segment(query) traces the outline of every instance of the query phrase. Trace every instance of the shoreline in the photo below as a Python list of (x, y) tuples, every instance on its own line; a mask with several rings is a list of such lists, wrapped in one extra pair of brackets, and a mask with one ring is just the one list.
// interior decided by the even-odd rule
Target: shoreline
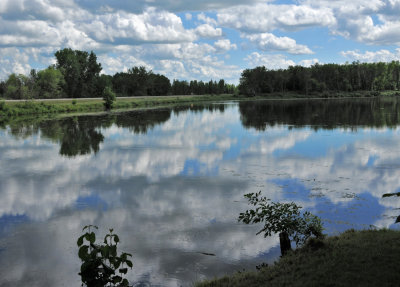
[(398, 97), (400, 94), (396, 91), (388, 91), (373, 95), (367, 92), (341, 93), (336, 93), (332, 94), (328, 97), (318, 94), (314, 95), (289, 94), (269, 94), (252, 97), (247, 97), (240, 95), (229, 94), (213, 95), (195, 95), (163, 96), (133, 97), (117, 97), (112, 111), (104, 111), (103, 100), (100, 98), (70, 99), (42, 99), (20, 100), (0, 100), (0, 120), (9, 120), (18, 117), (53, 115), (73, 115), (112, 113), (143, 109), (168, 107), (183, 104), (187, 104), (228, 101), (277, 101), (304, 100), (327, 100), (350, 99), (368, 99), (380, 97), (384, 98), (389, 97)]

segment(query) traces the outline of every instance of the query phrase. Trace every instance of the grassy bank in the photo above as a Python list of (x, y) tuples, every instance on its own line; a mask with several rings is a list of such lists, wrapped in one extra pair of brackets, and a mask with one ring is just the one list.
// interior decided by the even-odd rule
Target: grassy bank
[[(70, 99), (66, 100), (48, 101), (34, 100), (12, 102), (5, 102), (0, 100), (0, 117), (12, 117), (26, 115), (40, 115), (47, 114), (70, 113), (99, 112), (104, 111), (103, 100), (101, 99)], [(180, 96), (174, 97), (170, 96), (166, 97), (154, 97), (132, 98), (119, 98), (115, 101), (113, 110), (119, 110), (139, 108), (157, 107), (178, 104), (212, 101), (219, 101), (240, 99), (239, 97), (232, 95), (206, 95), (204, 96)]]
[[(324, 93), (320, 94), (304, 95), (293, 93), (276, 93), (263, 95), (255, 97), (247, 97), (229, 94), (218, 95), (170, 96), (132, 98), (119, 98), (115, 101), (113, 110), (125, 110), (139, 108), (159, 107), (180, 104), (215, 101), (238, 100), (284, 99), (324, 98), (338, 98), (355, 97), (360, 98), (376, 96), (378, 94), (370, 92), (355, 92), (351, 93)], [(104, 110), (103, 99), (68, 99), (66, 100), (54, 100), (50, 101), (32, 100), (13, 102), (5, 102), (0, 99), (0, 119), (19, 116), (70, 113), (79, 113), (100, 112)], [(379, 95), (385, 96), (399, 96), (398, 92), (392, 91), (379, 93)]]
[(329, 237), (322, 241), (311, 241), (303, 247), (278, 260), (274, 265), (262, 268), (261, 271), (239, 273), (219, 279), (199, 283), (195, 286), (304, 286), (400, 286), (400, 231), (382, 230), (355, 231), (351, 230), (344, 233), (339, 236)]

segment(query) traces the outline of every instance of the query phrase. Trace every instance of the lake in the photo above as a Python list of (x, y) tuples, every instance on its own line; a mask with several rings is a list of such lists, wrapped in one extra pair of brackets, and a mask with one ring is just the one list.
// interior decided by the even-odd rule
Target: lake
[(128, 274), (129, 281), (135, 286), (190, 286), (196, 281), (246, 270), (255, 270), (255, 266), (263, 262), (272, 263), (280, 254), (278, 236), (267, 238), (256, 234), (261, 227), (237, 223), (238, 214), (249, 208), (243, 194), (258, 191), (274, 201), (294, 202), (322, 218), (326, 234), (336, 234), (347, 229), (397, 228), (394, 222), (400, 211), (400, 197), (381, 197), (387, 193), (400, 193), (400, 99), (368, 99), (260, 101), (218, 103), (101, 115), (91, 115), (49, 119), (36, 118), (23, 121), (0, 122), (0, 286), (80, 286), (78, 248), (75, 242), (86, 224), (98, 225), (97, 237), (103, 237), (111, 227), (122, 239), (118, 250), (133, 253), (133, 268)]

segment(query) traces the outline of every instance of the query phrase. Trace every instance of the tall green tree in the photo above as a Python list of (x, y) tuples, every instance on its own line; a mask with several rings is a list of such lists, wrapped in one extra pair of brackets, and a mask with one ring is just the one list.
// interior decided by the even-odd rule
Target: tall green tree
[(97, 63), (97, 57), (93, 52), (89, 53), (85, 51), (73, 50), (68, 48), (55, 52), (56, 62), (56, 68), (60, 70), (64, 77), (65, 83), (63, 88), (66, 95), (73, 98), (88, 97), (96, 97), (101, 96), (99, 89), (98, 89), (100, 73), (102, 69), (100, 63)]

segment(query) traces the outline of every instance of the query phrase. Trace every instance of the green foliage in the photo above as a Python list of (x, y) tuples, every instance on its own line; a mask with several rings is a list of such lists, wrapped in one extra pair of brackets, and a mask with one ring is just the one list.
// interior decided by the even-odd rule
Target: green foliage
[(21, 74), (17, 75), (15, 74), (11, 74), (7, 80), (5, 84), (5, 96), (6, 98), (15, 99), (26, 99), (30, 96), (29, 93), (29, 79), (28, 77)]
[(302, 213), (301, 208), (293, 202), (289, 203), (283, 203), (271, 202), (271, 200), (261, 196), (261, 191), (257, 193), (251, 193), (243, 195), (248, 199), (249, 204), (254, 206), (255, 208), (240, 214), (238, 220), (246, 224), (263, 223), (264, 227), (256, 234), (264, 233), (264, 237), (270, 236), (274, 233), (285, 233), (295, 242), (297, 246), (302, 245), (309, 237), (314, 236), (318, 238), (323, 237), (322, 230), (323, 230), (320, 218), (307, 211)]
[(128, 96), (157, 96), (166, 95), (170, 93), (171, 88), (171, 84), (168, 78), (162, 75), (158, 74), (154, 74), (151, 70), (147, 71), (145, 67), (141, 66), (142, 67), (133, 67), (126, 72), (117, 73), (113, 76), (112, 81), (113, 90), (117, 93), (121, 95)]
[(400, 61), (393, 61), (390, 63), (365, 63), (355, 62), (342, 65), (336, 64), (316, 64), (310, 67), (294, 66), (290, 66), (288, 69), (270, 70), (263, 66), (252, 69), (245, 69), (242, 73), (239, 88), (241, 94), (251, 96), (281, 92), (280, 93), (292, 92), (301, 93), (307, 95), (314, 93), (322, 93), (328, 91), (342, 92), (365, 91), (400, 90)]
[(111, 110), (114, 104), (115, 99), (116, 101), (116, 96), (114, 92), (112, 91), (110, 87), (106, 87), (103, 93), (103, 97), (104, 103), (103, 103), (106, 110)]
[(113, 286), (123, 287), (124, 286), (128, 286), (129, 283), (127, 279), (122, 277), (128, 273), (128, 267), (132, 269), (133, 263), (127, 258), (132, 256), (131, 254), (125, 253), (118, 255), (117, 250), (119, 239), (118, 235), (113, 234), (113, 229), (110, 229), (108, 234), (104, 238), (103, 244), (96, 244), (96, 234), (90, 229), (98, 229), (98, 226), (88, 225), (83, 228), (83, 231), (87, 230), (83, 235), (78, 238), (77, 243), (79, 248), (78, 255), (82, 262), (81, 269), (79, 275), (81, 276), (82, 286), (94, 287)]
[(49, 68), (39, 71), (36, 76), (35, 89), (36, 97), (45, 99), (48, 98), (60, 98), (64, 95), (62, 88), (65, 84), (64, 78), (61, 72), (51, 65)]
[(172, 94), (177, 95), (194, 95), (217, 94), (233, 94), (235, 91), (235, 85), (226, 84), (224, 80), (220, 78), (219, 82), (213, 81), (211, 80), (208, 82), (193, 80), (189, 82), (187, 81), (174, 80), (171, 88), (172, 90)]
[(97, 57), (93, 52), (89, 53), (85, 51), (75, 50), (68, 48), (57, 51), (55, 55), (57, 61), (56, 68), (61, 72), (64, 77), (65, 83), (63, 86), (63, 90), (68, 97), (76, 98), (85, 97), (95, 97), (99, 96), (100, 73), (102, 69), (101, 64), (97, 62)]

